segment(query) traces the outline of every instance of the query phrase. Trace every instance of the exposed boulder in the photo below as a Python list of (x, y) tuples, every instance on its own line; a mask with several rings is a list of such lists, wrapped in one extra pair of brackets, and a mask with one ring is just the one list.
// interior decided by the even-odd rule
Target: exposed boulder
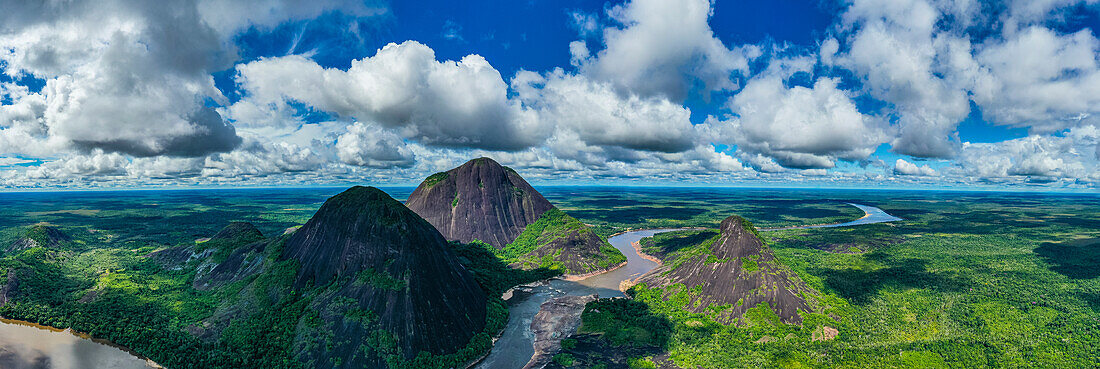
[(539, 311), (532, 320), (530, 327), (534, 337), (533, 345), (536, 353), (522, 369), (535, 369), (545, 367), (561, 348), (561, 341), (575, 333), (581, 324), (581, 316), (587, 303), (594, 301), (599, 297), (594, 294), (585, 296), (563, 296), (551, 299), (542, 304)]

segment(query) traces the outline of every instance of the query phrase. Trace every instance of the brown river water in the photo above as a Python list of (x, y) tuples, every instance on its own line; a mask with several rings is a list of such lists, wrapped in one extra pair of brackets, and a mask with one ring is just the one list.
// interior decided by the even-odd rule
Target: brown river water
[[(612, 237), (607, 240), (627, 257), (627, 264), (612, 271), (577, 281), (554, 279), (526, 288), (517, 288), (508, 302), (510, 313), (509, 321), (489, 354), (475, 366), (479, 369), (516, 369), (525, 365), (534, 353), (533, 334), (530, 330), (530, 323), (542, 303), (554, 297), (566, 295), (586, 295), (595, 293), (602, 297), (623, 297), (619, 283), (631, 280), (658, 266), (656, 262), (646, 259), (635, 250), (632, 244), (642, 238), (677, 229), (652, 229), (627, 232)], [(163, 368), (155, 363), (107, 341), (91, 339), (86, 335), (14, 320), (0, 319), (0, 369), (134, 369)], [(837, 224), (791, 227), (796, 228), (841, 227), (902, 220), (873, 207), (851, 204), (865, 211), (866, 215), (855, 221)]]
[(0, 319), (0, 369), (143, 369), (160, 367), (151, 361), (138, 357), (123, 349), (100, 340), (93, 340), (84, 335), (78, 335), (69, 330), (63, 330), (14, 320)]

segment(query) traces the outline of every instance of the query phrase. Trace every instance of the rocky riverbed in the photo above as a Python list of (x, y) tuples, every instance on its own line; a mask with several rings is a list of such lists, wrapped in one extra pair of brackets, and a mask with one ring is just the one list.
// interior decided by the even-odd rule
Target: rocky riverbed
[(597, 299), (599, 295), (594, 294), (585, 296), (565, 296), (554, 298), (542, 304), (539, 311), (534, 318), (531, 324), (531, 330), (534, 334), (534, 355), (523, 369), (535, 369), (544, 367), (561, 348), (561, 340), (575, 333), (581, 322), (581, 316), (586, 304)]

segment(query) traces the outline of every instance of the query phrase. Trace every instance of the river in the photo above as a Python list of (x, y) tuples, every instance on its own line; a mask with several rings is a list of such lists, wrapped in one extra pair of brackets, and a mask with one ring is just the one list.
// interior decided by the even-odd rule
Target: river
[(96, 369), (101, 368), (124, 369), (136, 369), (159, 368), (156, 364), (116, 347), (79, 336), (68, 330), (61, 330), (13, 320), (0, 319), (0, 368), (9, 369)]
[(615, 270), (578, 281), (569, 281), (554, 279), (530, 288), (517, 288), (508, 302), (510, 315), (507, 325), (488, 356), (475, 367), (481, 369), (513, 369), (522, 368), (534, 354), (534, 335), (530, 329), (532, 319), (538, 312), (541, 304), (552, 298), (567, 295), (584, 295), (597, 294), (602, 298), (625, 296), (618, 288), (622, 281), (635, 278), (657, 267), (657, 263), (646, 259), (637, 253), (632, 244), (643, 238), (659, 233), (677, 230), (678, 229), (651, 229), (623, 233), (609, 238), (610, 243), (627, 257), (627, 264)]
[(876, 207), (851, 203), (848, 204), (858, 208), (866, 214), (862, 217), (852, 221), (840, 223), (812, 225), (797, 226), (773, 228), (761, 228), (760, 231), (768, 231), (794, 229), (829, 228), (836, 227), (843, 227), (870, 224), (900, 221), (904, 219), (889, 214), (882, 210)]
[[(627, 264), (615, 270), (578, 281), (554, 279), (531, 286), (516, 288), (508, 302), (510, 314), (509, 321), (491, 351), (476, 367), (480, 369), (511, 369), (522, 368), (534, 354), (533, 342), (534, 336), (530, 329), (532, 318), (537, 314), (542, 303), (552, 298), (567, 295), (584, 295), (597, 294), (602, 298), (625, 296), (618, 288), (621, 282), (635, 278), (657, 267), (657, 263), (640, 256), (632, 244), (643, 238), (677, 229), (651, 229), (627, 232), (611, 237), (607, 240), (627, 257)], [(133, 369), (160, 368), (155, 363), (136, 356), (121, 348), (79, 336), (67, 330), (61, 330), (15, 321), (0, 319), (0, 369), (91, 369), (100, 368)], [(850, 203), (862, 210), (867, 215), (854, 221), (842, 223), (781, 228), (767, 230), (806, 228), (840, 227), (902, 220), (874, 207)]]
[[(609, 243), (627, 256), (627, 264), (612, 271), (575, 282), (553, 279), (533, 287), (517, 289), (508, 301), (510, 314), (508, 323), (488, 356), (477, 365), (477, 369), (512, 369), (521, 368), (530, 360), (534, 353), (534, 334), (529, 330), (533, 317), (537, 314), (542, 303), (552, 298), (567, 295), (589, 295), (595, 293), (602, 298), (625, 296), (618, 288), (621, 282), (635, 278), (657, 267), (657, 263), (642, 257), (631, 244), (641, 239), (656, 234), (680, 229), (651, 229), (623, 233), (609, 238)], [(779, 228), (767, 230), (811, 228), (842, 227), (902, 220), (875, 207), (856, 204), (849, 204), (864, 211), (866, 215), (856, 220), (842, 223)]]

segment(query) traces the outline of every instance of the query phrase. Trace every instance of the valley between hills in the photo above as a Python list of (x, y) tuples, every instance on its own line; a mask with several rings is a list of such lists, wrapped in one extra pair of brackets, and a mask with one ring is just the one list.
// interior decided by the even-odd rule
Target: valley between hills
[[(1100, 203), (1095, 195), (967, 192), (697, 188), (533, 187), (516, 171), (485, 157), (427, 178), (415, 188), (283, 189), (2, 194), (4, 226), (0, 231), (0, 317), (79, 332), (130, 350), (129, 360), (108, 354), (109, 346), (57, 351), (3, 337), (31, 327), (0, 324), (0, 368), (17, 368), (111, 361), (113, 367), (227, 368), (485, 368), (1028, 367), (1096, 367), (1100, 362)], [(850, 222), (872, 214), (868, 208), (896, 218), (844, 227), (799, 227)], [(60, 345), (78, 345), (63, 332), (47, 332)]]

